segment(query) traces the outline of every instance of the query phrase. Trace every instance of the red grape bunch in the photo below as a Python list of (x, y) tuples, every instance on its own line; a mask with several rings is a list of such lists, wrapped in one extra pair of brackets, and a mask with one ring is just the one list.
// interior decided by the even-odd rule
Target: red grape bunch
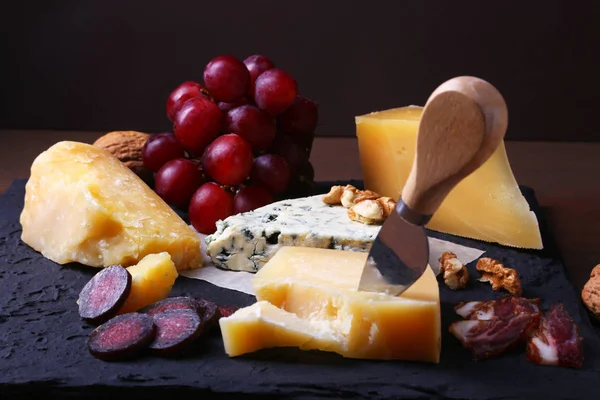
[(303, 196), (309, 193), (314, 177), (314, 171), (309, 159), (318, 120), (318, 104), (299, 94), (297, 83), (292, 76), (262, 55), (253, 55), (242, 61), (231, 55), (219, 55), (206, 64), (203, 74), (203, 84), (193, 81), (184, 81), (169, 94), (166, 105), (166, 113), (173, 126), (173, 132), (152, 135), (143, 149), (143, 163), (154, 172), (154, 190), (167, 203), (183, 211), (187, 211), (191, 223), (198, 232), (209, 234), (215, 231), (217, 221), (233, 214), (250, 211), (285, 197)]

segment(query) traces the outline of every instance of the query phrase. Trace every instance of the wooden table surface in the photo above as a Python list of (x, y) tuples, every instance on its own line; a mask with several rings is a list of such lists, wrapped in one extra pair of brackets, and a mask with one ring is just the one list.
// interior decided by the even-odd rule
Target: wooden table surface
[[(513, 171), (519, 184), (528, 186), (534, 189), (539, 202), (546, 212), (572, 282), (580, 290), (588, 279), (591, 269), (600, 262), (600, 143), (526, 142), (507, 142), (506, 147)], [(28, 177), (31, 163), (39, 153), (58, 141), (71, 140), (92, 143), (102, 132), (56, 131), (0, 131), (2, 142), (0, 149), (0, 192), (6, 189), (14, 179)], [(315, 171), (315, 180), (363, 179), (359, 162), (357, 142), (355, 138), (316, 138), (311, 158)]]

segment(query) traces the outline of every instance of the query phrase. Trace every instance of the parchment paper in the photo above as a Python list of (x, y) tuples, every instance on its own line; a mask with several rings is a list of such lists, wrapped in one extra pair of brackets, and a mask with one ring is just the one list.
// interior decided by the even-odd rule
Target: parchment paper
[[(255, 294), (251, 283), (252, 277), (256, 274), (243, 271), (235, 271), (225, 270), (215, 267), (210, 258), (206, 253), (205, 235), (198, 233), (198, 235), (201, 239), (201, 248), (204, 259), (204, 266), (198, 269), (189, 271), (182, 271), (180, 275), (195, 279), (203, 280), (220, 287), (229, 289), (252, 295)], [(485, 251), (434, 238), (428, 237), (430, 250), (429, 259), (429, 264), (437, 274), (439, 266), (438, 260), (443, 252), (450, 251), (457, 255), (458, 258), (464, 265), (480, 257)]]

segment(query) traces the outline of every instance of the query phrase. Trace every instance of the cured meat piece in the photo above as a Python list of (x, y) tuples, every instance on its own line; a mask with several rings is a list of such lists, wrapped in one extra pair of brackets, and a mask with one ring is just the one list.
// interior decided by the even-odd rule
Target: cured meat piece
[(113, 318), (96, 328), (88, 337), (87, 345), (90, 352), (96, 358), (109, 361), (129, 359), (137, 355), (148, 346), (153, 339), (155, 334), (155, 329), (152, 317), (144, 314), (134, 313), (128, 313)]
[(144, 308), (139, 311), (151, 316), (167, 310), (189, 309), (200, 313), (201, 315), (204, 311), (202, 305), (199, 300), (191, 297), (183, 296), (178, 297), (170, 297), (156, 302)]
[(177, 297), (170, 297), (154, 303), (139, 311), (152, 316), (159, 313), (170, 310), (188, 309), (197, 312), (206, 328), (210, 328), (217, 324), (219, 316), (219, 309), (216, 303), (206, 299), (192, 297), (190, 296), (181, 296)]
[(486, 301), (476, 301), (459, 303), (455, 307), (455, 312), (467, 320), (453, 323), (450, 327), (450, 332), (460, 340), (463, 346), (471, 350), (476, 359), (483, 359), (498, 355), (509, 349), (526, 342), (537, 327), (541, 314), (539, 303), (539, 299), (528, 299), (509, 295), (505, 295), (496, 300)]
[(131, 290), (132, 281), (132, 277), (128, 270), (119, 265), (113, 265), (100, 270), (84, 287), (81, 291), (78, 299), (79, 309), (79, 313), (82, 319), (94, 324), (99, 324), (105, 322), (116, 314), (116, 313), (125, 302)]
[(527, 359), (535, 364), (577, 368), (581, 368), (584, 360), (583, 349), (584, 340), (579, 333), (579, 328), (567, 312), (560, 303), (555, 303), (542, 317), (538, 328), (530, 339), (527, 345)]
[(218, 324), (218, 320), (220, 316), (219, 312), (219, 308), (216, 303), (206, 299), (197, 299), (199, 305), (198, 312), (203, 322), (206, 326), (206, 330), (212, 329), (214, 327)]
[(489, 320), (497, 318), (500, 319), (506, 319), (523, 313), (536, 315), (540, 315), (539, 299), (528, 299), (520, 297), (516, 297), (511, 295), (505, 295), (496, 300), (486, 301), (475, 301), (458, 303), (455, 307), (456, 313), (466, 319)]
[(493, 319), (493, 304), (495, 303), (495, 299), (491, 301), (479, 301), (461, 302), (457, 304), (454, 308), (456, 313), (462, 317), (466, 319), (470, 319), (487, 320)]
[(219, 306), (218, 309), (219, 317), (228, 317), (238, 310), (238, 308), (233, 306)]
[(204, 322), (195, 310), (185, 309), (175, 309), (159, 312), (152, 317), (156, 328), (156, 334), (149, 348), (153, 354), (166, 356), (176, 354), (189, 347), (204, 331)]
[(539, 318), (536, 314), (527, 313), (523, 313), (512, 316), (507, 319), (503, 319), (495, 318), (487, 320), (482, 320), (472, 319), (455, 322), (451, 324), (449, 330), (462, 344), (466, 348), (472, 352), (475, 359), (484, 359), (496, 356), (510, 349), (523, 342), (523, 337), (524, 333), (530, 330), (532, 326), (537, 325)]

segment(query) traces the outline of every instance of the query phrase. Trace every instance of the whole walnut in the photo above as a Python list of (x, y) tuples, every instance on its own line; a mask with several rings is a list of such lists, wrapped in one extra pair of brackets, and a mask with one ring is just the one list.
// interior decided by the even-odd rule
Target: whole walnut
[(142, 157), (142, 151), (144, 146), (151, 134), (135, 131), (112, 131), (102, 136), (95, 141), (92, 145), (102, 148), (106, 150), (115, 156), (142, 179), (147, 183), (151, 184), (153, 176), (152, 171), (143, 164)]
[(590, 311), (596, 318), (600, 320), (600, 263), (591, 271), (590, 278), (584, 286), (581, 294), (583, 302)]

